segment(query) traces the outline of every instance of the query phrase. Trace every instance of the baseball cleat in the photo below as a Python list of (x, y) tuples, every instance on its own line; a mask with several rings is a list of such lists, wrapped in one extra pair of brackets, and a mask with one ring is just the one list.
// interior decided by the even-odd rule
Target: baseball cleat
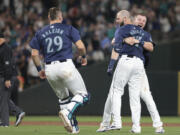
[(22, 112), (16, 116), (16, 119), (15, 126), (17, 126), (21, 123), (23, 118), (24, 118), (25, 114), (25, 112)]
[(132, 129), (130, 131), (131, 133), (140, 134), (142, 132), (140, 131), (136, 131)]
[(72, 133), (73, 132), (73, 128), (71, 124), (71, 122), (68, 117), (69, 111), (65, 109), (63, 111), (62, 109), (59, 113), (59, 116), (61, 119), (64, 125), (64, 127), (68, 132)]
[(99, 127), (100, 128), (95, 131), (97, 132), (104, 132), (109, 130), (109, 126), (105, 126), (102, 125)]
[(79, 127), (78, 126), (78, 125), (74, 126), (73, 125), (73, 129), (72, 134), (78, 134), (80, 131)]
[(114, 126), (112, 125), (107, 129), (110, 130), (119, 130), (123, 127), (118, 126)]
[(155, 130), (155, 133), (159, 134), (163, 134), (165, 131), (162, 126), (161, 127), (157, 127)]
[(76, 116), (74, 115), (71, 122), (73, 129), (72, 134), (76, 134), (80, 132), (80, 130), (78, 126), (78, 121), (76, 120)]

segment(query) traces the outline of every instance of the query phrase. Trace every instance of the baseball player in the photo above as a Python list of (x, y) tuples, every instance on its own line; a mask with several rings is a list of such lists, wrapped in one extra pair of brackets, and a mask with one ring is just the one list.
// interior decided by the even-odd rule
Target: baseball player
[[(142, 99), (146, 104), (149, 112), (153, 121), (153, 127), (155, 127), (155, 132), (158, 133), (164, 133), (165, 131), (162, 126), (162, 121), (161, 123), (160, 117), (153, 99), (151, 93), (149, 89), (149, 83), (147, 77), (146, 72), (143, 73), (145, 73), (143, 78), (142, 79), (142, 88), (140, 92), (140, 96)], [(99, 129), (97, 130), (100, 132), (102, 132), (113, 129), (119, 129), (122, 127), (112, 126), (114, 125), (112, 121), (112, 125), (110, 125), (111, 115), (110, 108), (110, 104), (111, 106), (110, 100), (107, 99), (105, 108), (103, 118), (103, 120)], [(146, 18), (147, 17), (142, 15), (138, 15), (135, 17), (134, 24), (140, 26), (142, 28), (144, 28), (147, 20)], [(144, 49), (145, 61), (145, 66), (149, 65), (148, 64), (149, 56), (149, 52), (145, 50)], [(133, 45), (135, 42), (133, 37), (129, 37), (129, 38), (124, 39), (125, 42)], [(112, 73), (111, 71), (110, 74)]]
[[(144, 70), (144, 65), (143, 63), (145, 59), (143, 53), (144, 49), (151, 51), (153, 51), (153, 45), (151, 44), (145, 44), (145, 42), (144, 42), (148, 36), (140, 27), (131, 24), (131, 18), (129, 12), (125, 10), (123, 10), (117, 13), (117, 19), (119, 19), (121, 25), (125, 24), (125, 26), (123, 26), (117, 29), (115, 35), (115, 46), (112, 52), (112, 54), (111, 59), (108, 70), (112, 66), (113, 66), (115, 62), (119, 55), (121, 53), (121, 57), (118, 62), (116, 69), (114, 73), (112, 82), (108, 96), (107, 101), (110, 100), (110, 102), (106, 102), (105, 109), (106, 111), (109, 103), (112, 105), (110, 111), (111, 115), (112, 113), (113, 124), (120, 129), (122, 126), (120, 111), (121, 105), (121, 97), (124, 93), (124, 86), (128, 83), (129, 87), (130, 103), (132, 118), (133, 125), (131, 131), (134, 133), (139, 133), (141, 132), (140, 121), (140, 112), (141, 108), (140, 101), (140, 92), (141, 82)], [(123, 44), (123, 39), (130, 36), (135, 38), (136, 43), (135, 45), (131, 45), (124, 43)], [(106, 113), (108, 112), (104, 112), (104, 116), (102, 117), (106, 117)]]
[[(155, 103), (151, 94), (148, 80), (146, 73), (145, 71), (144, 74), (142, 81), (142, 88), (140, 92), (140, 96), (141, 98), (145, 103), (152, 119), (153, 123), (153, 127), (155, 128), (155, 132), (158, 133), (164, 133), (165, 131), (162, 126), (163, 126), (163, 124), (160, 118), (160, 116)], [(136, 16), (134, 21), (135, 25), (139, 26), (143, 29), (145, 27), (147, 20), (146, 16), (140, 15), (138, 15)], [(146, 60), (145, 63), (145, 67), (149, 66), (148, 65), (149, 59), (149, 53), (151, 52), (144, 50), (144, 55)], [(152, 41), (152, 40), (151, 36), (148, 37), (150, 37), (149, 41), (154, 44)], [(134, 42), (129, 42), (130, 44), (134, 44), (136, 42), (132, 43)], [(125, 42), (129, 43), (127, 38), (127, 42), (125, 38)], [(150, 35), (149, 32), (148, 34)]]
[[(72, 43), (74, 43), (78, 49), (81, 61), (81, 65), (84, 66), (87, 64), (86, 51), (83, 43), (80, 38), (79, 32), (73, 27), (69, 25), (62, 24), (63, 19), (61, 9), (54, 7), (49, 9), (48, 15), (49, 21), (50, 19), (50, 24), (46, 26), (37, 32), (29, 44), (32, 48), (32, 57), (35, 64), (39, 73), (41, 79), (47, 78), (49, 83), (60, 100), (60, 108), (59, 115), (63, 122), (66, 130), (71, 133), (78, 133), (79, 129), (75, 114), (80, 106), (84, 105), (89, 100), (89, 96), (87, 91), (83, 80), (80, 74), (73, 64), (72, 59)], [(45, 70), (41, 68), (39, 57), (39, 52), (41, 51), (44, 56)], [(72, 99), (69, 96), (69, 90), (73, 95)]]

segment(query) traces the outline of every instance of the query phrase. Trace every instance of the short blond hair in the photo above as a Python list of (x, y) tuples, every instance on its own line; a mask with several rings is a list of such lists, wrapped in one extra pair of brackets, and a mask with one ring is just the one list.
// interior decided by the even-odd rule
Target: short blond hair
[(122, 10), (118, 12), (117, 15), (117, 16), (121, 16), (122, 18), (127, 17), (125, 18), (130, 18), (130, 16), (131, 16), (129, 11), (125, 10)]

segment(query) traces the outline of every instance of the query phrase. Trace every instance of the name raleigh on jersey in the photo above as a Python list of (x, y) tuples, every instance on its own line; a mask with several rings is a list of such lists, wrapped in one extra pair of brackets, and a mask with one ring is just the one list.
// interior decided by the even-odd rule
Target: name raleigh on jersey
[(54, 26), (51, 26), (49, 27), (53, 29), (49, 29), (49, 30), (44, 32), (42, 35), (43, 38), (45, 38), (50, 35), (53, 34), (61, 34), (62, 35), (64, 31), (64, 30), (59, 29), (61, 28), (54, 28)]

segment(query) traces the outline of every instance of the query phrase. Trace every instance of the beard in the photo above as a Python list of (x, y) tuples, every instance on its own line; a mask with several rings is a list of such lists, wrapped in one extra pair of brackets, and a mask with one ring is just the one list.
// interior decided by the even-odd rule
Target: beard
[(123, 26), (124, 24), (124, 22), (123, 21), (118, 25)]

